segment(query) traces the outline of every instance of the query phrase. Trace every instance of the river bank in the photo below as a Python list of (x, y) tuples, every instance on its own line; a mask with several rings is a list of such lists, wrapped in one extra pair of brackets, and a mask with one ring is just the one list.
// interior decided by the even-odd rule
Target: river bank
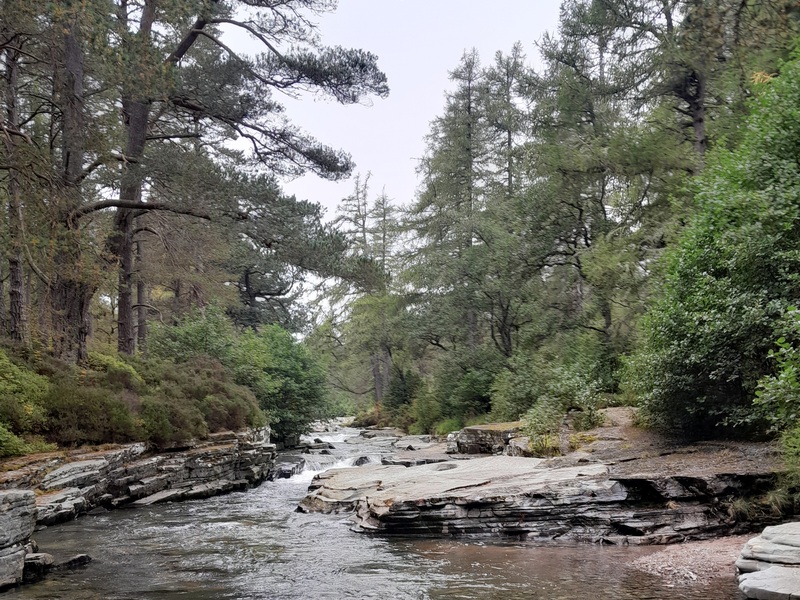
[[(780, 466), (769, 446), (711, 445), (672, 447), (645, 436), (632, 445), (629, 437), (642, 432), (619, 432), (620, 424), (611, 418), (604, 428), (585, 436), (581, 447), (562, 457), (545, 460), (512, 456), (467, 455), (422, 436), (406, 436), (396, 431), (348, 431), (310, 436), (302, 451), (282, 453), (272, 475), (288, 478), (268, 490), (242, 494), (240, 502), (266, 502), (268, 494), (290, 487), (297, 496), (281, 510), (293, 510), (299, 505), (307, 511), (330, 481), (343, 476), (363, 483), (338, 488), (335, 508), (321, 513), (355, 510), (339, 517), (307, 512), (290, 520), (310, 519), (314, 526), (342, 527), (365, 531), (358, 503), (387, 506), (404, 505), (405, 524), (392, 530), (371, 529), (380, 533), (399, 533), (413, 528), (426, 537), (444, 538), (441, 543), (468, 552), (475, 544), (486, 549), (485, 540), (503, 544), (532, 541), (565, 555), (590, 553), (617, 543), (627, 572), (644, 572), (668, 585), (683, 585), (699, 590), (717, 576), (728, 587), (733, 581), (733, 563), (748, 537), (719, 537), (731, 532), (760, 528), (728, 510), (734, 500), (758, 493)], [(275, 462), (275, 448), (265, 442), (228, 434), (209, 441), (206, 446), (154, 457), (138, 454), (134, 448), (126, 448), (126, 466), (119, 464), (121, 448), (99, 451), (101, 456), (74, 455), (44, 468), (54, 457), (1, 474), (3, 483), (27, 481), (39, 487), (36, 504), (45, 507), (38, 523), (56, 516), (62, 521), (70, 502), (52, 502), (71, 489), (86, 490), (95, 503), (80, 505), (80, 512), (92, 513), (79, 521), (37, 534), (58, 539), (60, 530), (75, 535), (84, 527), (101, 535), (102, 523), (144, 522), (178, 499), (201, 498), (214, 492), (235, 490), (230, 484), (247, 482), (247, 473), (258, 473), (251, 485), (266, 478), (266, 465)], [(187, 526), (204, 527), (206, 507), (218, 506), (215, 500), (189, 503), (191, 516), (183, 517)], [(527, 497), (541, 503), (539, 517), (530, 520), (515, 502)], [(679, 543), (661, 552), (624, 550), (624, 545)], [(364, 547), (385, 543), (393, 546), (400, 543), (357, 535)], [(148, 511), (101, 513), (97, 510), (132, 505)], [(599, 542), (593, 546), (569, 545), (579, 540)], [(116, 486), (97, 480), (98, 475), (117, 481)], [(709, 542), (685, 542), (694, 538), (719, 538)], [(634, 487), (636, 493), (623, 497), (622, 489)], [(131, 530), (129, 543), (137, 543), (139, 535)], [(494, 434), (504, 435), (502, 427), (488, 427)], [(167, 508), (168, 513), (180, 514), (182, 508)], [(169, 480), (171, 489), (155, 489)], [(417, 477), (420, 472), (429, 472), (431, 479)], [(439, 505), (421, 521), (418, 516)], [(104, 553), (102, 537), (94, 541)], [(610, 496), (597, 493), (605, 485)], [(348, 536), (352, 549), (360, 543)], [(595, 493), (577, 493), (582, 487)], [(426, 542), (420, 542), (419, 548), (432, 547)]]
[(697, 582), (678, 585), (632, 568), (631, 563), (658, 550), (652, 546), (614, 546), (554, 542), (543, 545), (493, 539), (419, 538), (369, 536), (353, 531), (347, 515), (295, 512), (313, 478), (328, 468), (380, 463), (385, 461), (448, 459), (436, 444), (417, 438), (380, 435), (387, 432), (366, 432), (369, 438), (352, 429), (334, 433), (316, 433), (306, 440), (316, 448), (279, 454), (278, 464), (302, 461), (306, 469), (288, 478), (268, 481), (256, 488), (206, 500), (158, 503), (131, 510), (96, 512), (34, 534), (41, 547), (54, 554), (57, 561), (81, 551), (89, 551), (96, 559), (84, 569), (51, 577), (39, 584), (11, 589), (6, 596), (14, 600), (182, 600), (228, 600), (232, 598), (283, 600), (361, 598), (394, 598), (398, 600), (498, 600), (537, 597), (559, 600), (592, 596), (612, 597), (618, 600), (671, 600), (677, 596), (687, 600), (737, 600), (738, 594), (732, 574), (709, 585)]
[(269, 441), (269, 428), (212, 434), (207, 440), (174, 452), (149, 454), (144, 444), (133, 444), (108, 448), (46, 454), (3, 462), (0, 474), (0, 530), (7, 534), (0, 536), (0, 588), (16, 585), (26, 579), (25, 568), (46, 572), (53, 562), (49, 555), (39, 556), (29, 539), (34, 529), (71, 521), (83, 514), (131, 505), (146, 506), (162, 502), (206, 498), (258, 485), (266, 479), (275, 462), (276, 448)]

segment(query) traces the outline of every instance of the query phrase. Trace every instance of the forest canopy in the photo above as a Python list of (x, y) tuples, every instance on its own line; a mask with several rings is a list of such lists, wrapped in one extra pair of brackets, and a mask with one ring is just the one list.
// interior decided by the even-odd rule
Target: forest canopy
[[(0, 322), (9, 391), (0, 407), (0, 447), (19, 450), (26, 445), (148, 439), (158, 445), (221, 428), (271, 423), (278, 436), (290, 438), (324, 415), (360, 412), (359, 421), (441, 434), (481, 420), (523, 420), (530, 435), (547, 437), (570, 415), (573, 422), (589, 428), (604, 405), (636, 404), (643, 423), (685, 436), (758, 436), (795, 431), (798, 401), (797, 246), (800, 71), (794, 50), (800, 29), (800, 12), (791, 0), (563, 0), (558, 30), (536, 41), (538, 68), (514, 40), (490, 58), (468, 49), (452, 70), (443, 108), (430, 125), (414, 198), (392, 199), (367, 172), (356, 175), (332, 222), (325, 222), (320, 205), (285, 194), (281, 180), (306, 172), (337, 181), (353, 174), (352, 159), (294, 126), (278, 95), (318, 94), (346, 105), (389, 94), (387, 79), (368, 50), (322, 46), (314, 18), (336, 6), (328, 0), (241, 1), (237, 0), (63, 0), (45, 3), (0, 1), (2, 88)], [(257, 52), (238, 54), (226, 40), (231, 34), (249, 37)], [(90, 432), (70, 420), (79, 411), (98, 415)]]

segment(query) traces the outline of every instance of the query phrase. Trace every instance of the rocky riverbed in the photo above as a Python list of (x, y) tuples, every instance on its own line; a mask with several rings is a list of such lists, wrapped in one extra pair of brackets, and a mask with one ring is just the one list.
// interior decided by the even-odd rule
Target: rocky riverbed
[(0, 476), (0, 588), (19, 583), (24, 579), (23, 565), (42, 573), (56, 566), (48, 555), (38, 555), (29, 540), (35, 528), (69, 521), (84, 513), (132, 504), (142, 506), (171, 501), (205, 498), (257, 485), (266, 479), (275, 462), (275, 446), (269, 442), (269, 429), (235, 432), (225, 432), (211, 435), (208, 440), (178, 451), (157, 454), (147, 453), (143, 443), (110, 448), (48, 454), (5, 461)]

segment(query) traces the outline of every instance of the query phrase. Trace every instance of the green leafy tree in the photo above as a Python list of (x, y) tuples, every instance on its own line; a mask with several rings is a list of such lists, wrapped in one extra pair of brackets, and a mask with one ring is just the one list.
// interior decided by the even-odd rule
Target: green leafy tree
[(796, 59), (782, 67), (780, 75), (764, 85), (755, 103), (740, 146), (734, 152), (719, 151), (698, 184), (697, 192), (698, 212), (667, 257), (661, 295), (645, 320), (644, 343), (630, 366), (631, 379), (650, 417), (658, 424), (691, 434), (710, 435), (719, 425), (749, 421), (754, 415), (752, 403), (759, 379), (773, 371), (767, 355), (784, 327), (783, 315), (800, 293), (797, 277), (800, 233), (800, 143), (796, 106), (800, 98), (800, 64)]
[(305, 347), (294, 341), (289, 333), (277, 326), (266, 326), (258, 333), (248, 330), (241, 335), (232, 351), (229, 363), (237, 382), (252, 389), (262, 409), (267, 415), (276, 438), (280, 440), (286, 440), (305, 432), (312, 421), (327, 416), (325, 403), (324, 372)]

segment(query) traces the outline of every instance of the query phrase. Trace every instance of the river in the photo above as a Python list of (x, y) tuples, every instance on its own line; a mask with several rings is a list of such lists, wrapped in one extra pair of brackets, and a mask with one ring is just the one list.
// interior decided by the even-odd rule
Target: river
[[(467, 541), (403, 539), (368, 536), (350, 531), (346, 516), (295, 513), (295, 509), (315, 472), (313, 468), (294, 477), (266, 483), (256, 489), (210, 499), (102, 513), (40, 531), (34, 535), (42, 550), (62, 559), (84, 551), (95, 559), (86, 568), (53, 575), (43, 582), (11, 590), (3, 596), (10, 599), (121, 600), (325, 599), (458, 600), (574, 599), (578, 598), (656, 600), (733, 600), (739, 597), (733, 576), (709, 586), (669, 586), (660, 580), (626, 567), (626, 563), (655, 549), (588, 545), (558, 546)], [(352, 443), (354, 430), (320, 437), (335, 444), (333, 454), (314, 458), (339, 466), (351, 456), (370, 456), (374, 461), (389, 450), (383, 441)]]

